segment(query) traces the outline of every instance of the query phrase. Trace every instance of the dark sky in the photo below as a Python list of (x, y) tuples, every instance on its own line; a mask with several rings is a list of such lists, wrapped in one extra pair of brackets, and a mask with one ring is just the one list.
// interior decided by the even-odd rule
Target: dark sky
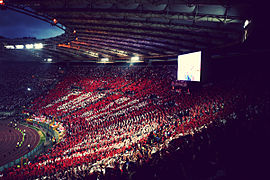
[(8, 10), (2, 10), (0, 7), (0, 36), (3, 36), (8, 38), (29, 37), (36, 37), (37, 39), (41, 39), (45, 38), (54, 37), (63, 33), (64, 33), (64, 31), (48, 23), (32, 17), (14, 11)]

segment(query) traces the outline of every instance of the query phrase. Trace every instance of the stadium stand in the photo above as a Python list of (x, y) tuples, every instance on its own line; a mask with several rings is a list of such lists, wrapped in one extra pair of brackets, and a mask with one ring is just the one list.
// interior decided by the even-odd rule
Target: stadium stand
[[(10, 178), (25, 178), (29, 179), (44, 178), (52, 179), (57, 178), (68, 179), (72, 178), (81, 179), (90, 178), (121, 179), (163, 179), (176, 174), (184, 179), (200, 179), (229, 177), (235, 175), (236, 171), (232, 167), (236, 166), (226, 161), (226, 157), (220, 157), (220, 152), (227, 154), (228, 148), (224, 144), (231, 145), (225, 141), (227, 137), (235, 144), (239, 143), (241, 128), (245, 126), (244, 135), (259, 130), (251, 128), (257, 120), (262, 118), (261, 114), (269, 107), (269, 93), (262, 87), (249, 87), (250, 83), (257, 80), (260, 74), (254, 74), (248, 80), (244, 81), (239, 77), (218, 83), (213, 86), (202, 87), (189, 94), (177, 92), (171, 89), (171, 83), (176, 74), (176, 67), (168, 65), (158, 66), (84, 66), (71, 66), (65, 78), (60, 81), (47, 93), (33, 100), (26, 110), (32, 116), (45, 116), (62, 123), (66, 130), (66, 136), (57, 144), (46, 152), (38, 156), (26, 166), (21, 168), (13, 167), (3, 172), (3, 177)], [(233, 157), (238, 153), (232, 151)], [(236, 123), (241, 125), (231, 126)]]
[(0, 112), (11, 112), (29, 104), (33, 98), (40, 96), (44, 92), (48, 90), (58, 80), (62, 73), (58, 73), (58, 67), (52, 65), (49, 67), (45, 65), (41, 66), (38, 64), (32, 63), (14, 63), (16, 64), (11, 63), (1, 62), (0, 67), (0, 75), (1, 79), (0, 84)]

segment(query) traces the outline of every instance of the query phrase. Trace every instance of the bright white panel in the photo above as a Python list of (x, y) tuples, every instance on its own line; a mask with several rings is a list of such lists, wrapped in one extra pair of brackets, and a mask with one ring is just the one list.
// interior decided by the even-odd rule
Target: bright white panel
[(42, 49), (43, 48), (43, 44), (41, 43), (37, 43), (35, 44), (34, 45), (35, 49)]
[(33, 49), (34, 47), (34, 45), (32, 44), (27, 44), (25, 45), (26, 49)]
[(16, 48), (12, 45), (6, 45), (5, 48), (8, 49), (14, 49)]
[(201, 67), (201, 51), (197, 52), (181, 55), (178, 56), (178, 65), (177, 80), (194, 81), (200, 81)]
[(16, 49), (24, 49), (24, 45), (15, 45)]

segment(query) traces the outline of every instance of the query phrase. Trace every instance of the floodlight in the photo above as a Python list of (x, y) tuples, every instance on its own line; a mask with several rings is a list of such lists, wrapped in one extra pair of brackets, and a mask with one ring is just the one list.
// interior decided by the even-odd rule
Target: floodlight
[(16, 49), (24, 49), (24, 45), (15, 45)]
[(101, 58), (97, 61), (95, 62), (98, 63), (115, 63), (111, 60), (110, 59), (109, 57), (104, 57), (102, 58)]
[(27, 44), (25, 45), (26, 49), (33, 49), (34, 47), (34, 45), (32, 44)]
[(16, 48), (12, 45), (6, 45), (5, 48), (8, 49), (14, 49)]
[(31, 91), (31, 88), (27, 88), (27, 91)]
[(48, 58), (47, 60), (48, 62), (52, 62), (52, 58)]
[(249, 25), (251, 21), (247, 20), (245, 20), (243, 28), (245, 28)]
[(139, 57), (137, 56), (133, 56), (135, 57), (131, 57), (131, 60), (132, 62), (139, 61)]
[(41, 43), (35, 43), (34, 45), (35, 49), (42, 49), (43, 48), (43, 44)]
[(108, 62), (109, 60), (109, 58), (101, 58), (101, 62)]

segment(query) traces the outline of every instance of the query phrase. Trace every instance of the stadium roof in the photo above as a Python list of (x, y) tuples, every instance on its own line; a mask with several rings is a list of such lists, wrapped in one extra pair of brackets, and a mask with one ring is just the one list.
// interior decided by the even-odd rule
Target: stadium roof
[[(125, 61), (134, 56), (139, 56), (144, 59), (171, 58), (186, 52), (225, 47), (243, 42), (246, 35), (244, 24), (252, 19), (254, 14), (252, 3), (247, 0), (228, 1), (212, 0), (106, 0), (4, 0), (1, 8), (6, 8), (27, 14), (57, 26), (65, 31), (65, 34), (52, 38), (40, 40), (32, 39), (14, 39), (0, 38), (0, 49), (3, 58), (24, 55), (30, 58), (41, 60), (48, 57), (58, 61), (91, 61), (95, 62), (102, 58), (108, 58), (115, 61)], [(43, 43), (44, 47), (40, 50), (20, 50), (6, 49), (4, 45), (14, 45), (19, 42), (22, 43)]]

